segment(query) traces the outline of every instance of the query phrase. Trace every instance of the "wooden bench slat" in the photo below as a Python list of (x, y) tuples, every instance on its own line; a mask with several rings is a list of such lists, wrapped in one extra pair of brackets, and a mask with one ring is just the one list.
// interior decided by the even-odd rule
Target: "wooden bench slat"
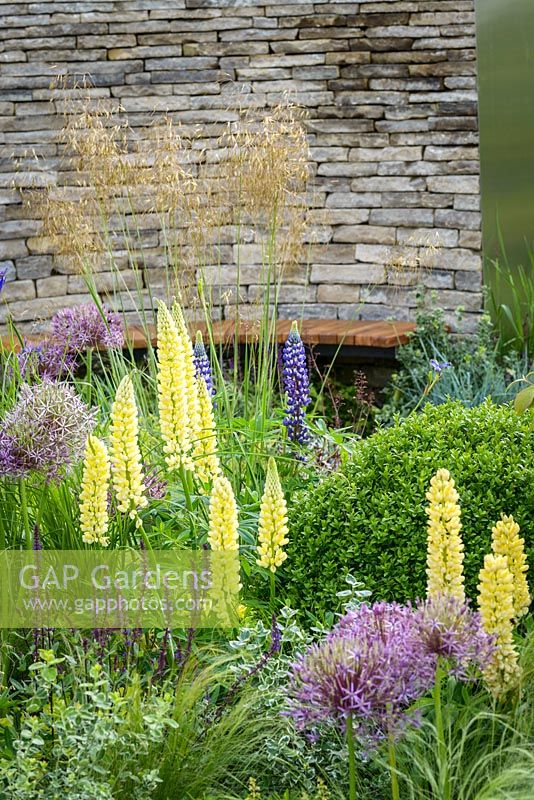
[[(352, 321), (305, 319), (299, 322), (299, 328), (303, 341), (309, 345), (326, 345), (360, 347), (370, 347), (388, 349), (407, 343), (409, 339), (409, 333), (415, 330), (415, 324), (410, 322), (369, 321), (361, 320)], [(131, 348), (145, 348), (147, 344), (147, 334), (154, 347), (157, 341), (155, 326), (149, 325), (146, 332), (140, 325), (128, 326), (126, 337)], [(229, 346), (235, 341), (235, 322), (230, 320), (212, 322), (212, 334), (215, 345)], [(239, 322), (238, 344), (257, 343), (261, 328), (260, 322), (243, 320)], [(276, 342), (285, 343), (291, 327), (291, 320), (279, 320), (276, 324)], [(207, 345), (208, 341), (206, 322), (189, 322), (189, 328), (193, 338), (199, 329)], [(4, 348), (18, 351), (20, 347), (18, 342), (11, 337), (1, 337)], [(36, 342), (42, 341), (45, 336), (27, 337), (27, 341)]]

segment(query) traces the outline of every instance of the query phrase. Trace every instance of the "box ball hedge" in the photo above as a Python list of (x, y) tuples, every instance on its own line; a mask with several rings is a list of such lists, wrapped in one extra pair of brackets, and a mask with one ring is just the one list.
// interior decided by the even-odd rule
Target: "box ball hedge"
[(484, 554), (490, 550), (491, 528), (503, 513), (512, 514), (521, 527), (530, 561), (530, 584), (534, 585), (534, 433), (531, 415), (518, 416), (510, 406), (497, 406), (488, 401), (475, 408), (465, 408), (458, 402), (450, 401), (440, 406), (428, 405), (420, 412), (363, 440), (356, 454), (346, 465), (313, 488), (294, 497), (290, 507), (290, 540), (285, 568), (284, 597), (295, 607), (305, 608), (321, 617), (325, 612), (339, 610), (341, 602), (336, 593), (347, 588), (345, 577), (350, 572), (372, 590), (374, 599), (405, 601), (424, 596), (426, 589), (426, 493), (430, 479), (439, 467), (449, 469), (460, 495), (465, 553), (464, 567), (468, 597), (476, 597), (477, 578)]

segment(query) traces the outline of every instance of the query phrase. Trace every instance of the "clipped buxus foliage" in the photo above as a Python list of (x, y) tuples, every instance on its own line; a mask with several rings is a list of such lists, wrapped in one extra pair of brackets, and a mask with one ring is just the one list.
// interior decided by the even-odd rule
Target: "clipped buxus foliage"
[(488, 401), (474, 408), (465, 408), (460, 402), (450, 401), (440, 406), (428, 405), (421, 411), (362, 441), (356, 453), (344, 467), (309, 490), (294, 496), (289, 513), (290, 532), (283, 595), (291, 605), (321, 616), (326, 612), (340, 610), (342, 601), (336, 594), (348, 587), (344, 579), (350, 573), (372, 591), (374, 599), (405, 601), (424, 596), (426, 589), (426, 494), (432, 475), (440, 468), (449, 469), (460, 495), (465, 553), (464, 565), (467, 596), (474, 598), (484, 554), (490, 550), (491, 528), (503, 513), (512, 514), (521, 527), (530, 561), (530, 584), (534, 584), (534, 432), (529, 415), (519, 417), (510, 406), (496, 406)]

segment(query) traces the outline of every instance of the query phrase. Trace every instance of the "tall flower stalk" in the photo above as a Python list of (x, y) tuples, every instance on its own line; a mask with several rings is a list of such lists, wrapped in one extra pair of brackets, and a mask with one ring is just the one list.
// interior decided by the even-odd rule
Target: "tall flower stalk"
[(134, 520), (137, 528), (141, 527), (142, 523), (138, 511), (147, 505), (140, 452), (138, 441), (138, 415), (133, 384), (130, 376), (126, 375), (119, 384), (111, 412), (110, 449), (113, 486), (117, 498), (119, 511), (128, 515), (130, 519)]
[(258, 555), (256, 564), (270, 571), (271, 605), (274, 605), (275, 583), (275, 571), (280, 567), (287, 557), (284, 547), (288, 542), (287, 506), (278, 474), (277, 466), (275, 460), (271, 457), (268, 462), (264, 493), (262, 497), (260, 508), (257, 551)]
[(108, 507), (108, 495), (110, 476), (110, 464), (107, 449), (103, 441), (92, 435), (88, 437), (83, 468), (82, 483), (82, 488), (80, 496), (80, 527), (82, 531), (82, 540), (89, 544), (99, 544), (104, 547), (109, 546), (108, 527), (109, 522)]
[(284, 421), (287, 431), (288, 438), (292, 441), (302, 444), (309, 442), (309, 432), (305, 417), (306, 409), (310, 402), (309, 385), (309, 376), (304, 345), (298, 331), (297, 321), (294, 321), (282, 353), (283, 371), (282, 369), (283, 385), (287, 400), (286, 415)]
[(192, 442), (186, 386), (186, 360), (183, 342), (173, 317), (164, 303), (160, 302), (158, 306), (157, 325), (158, 348), (157, 353), (158, 366), (157, 379), (160, 429), (164, 444), (165, 460), (169, 471), (181, 469), (193, 471), (192, 450)]
[(447, 469), (439, 469), (430, 481), (430, 487), (426, 495), (429, 504), (425, 511), (428, 517), (427, 528), (428, 532), (427, 547), (427, 597), (443, 595), (456, 598), (461, 602), (465, 601), (463, 569), (464, 548), (460, 534), (461, 526), (459, 499), (454, 482)]
[(217, 439), (212, 397), (204, 379), (201, 375), (196, 380), (199, 404), (200, 428), (194, 451), (195, 462), (195, 469), (197, 476), (202, 483), (207, 483), (215, 479), (220, 473), (220, 464), (217, 452)]
[(210, 361), (205, 348), (201, 332), (197, 330), (194, 347), (194, 356), (195, 372), (197, 379), (203, 378), (205, 382), (210, 395), (214, 395), (215, 391)]
[(521, 671), (518, 661), (518, 653), (513, 640), (513, 620), (515, 615), (514, 600), (514, 578), (508, 566), (507, 557), (503, 555), (487, 554), (484, 560), (484, 565), (480, 572), (478, 588), (479, 592), (478, 601), (483, 625), (486, 632), (494, 637), (496, 648), (489, 664), (484, 671), (485, 682), (493, 696), (498, 699), (516, 688), (521, 678)]
[(208, 542), (214, 554), (212, 558), (212, 572), (213, 596), (217, 603), (221, 624), (231, 627), (235, 615), (233, 611), (236, 607), (236, 598), (241, 588), (240, 575), (238, 519), (237, 506), (231, 484), (225, 476), (219, 476), (214, 480), (209, 509), (209, 519)]
[(184, 390), (186, 398), (189, 425), (191, 432), (191, 439), (194, 444), (198, 438), (201, 425), (199, 403), (199, 398), (196, 375), (196, 368), (193, 345), (188, 330), (183, 313), (182, 309), (178, 302), (175, 300), (172, 307), (172, 314), (181, 342), (184, 361)]
[(501, 555), (507, 557), (507, 564), (513, 578), (514, 592), (513, 602), (515, 619), (517, 620), (528, 613), (531, 600), (527, 578), (528, 565), (524, 545), (524, 539), (519, 536), (520, 528), (512, 516), (507, 516), (503, 514), (501, 518), (492, 529), (492, 550), (495, 555)]
[(224, 476), (219, 476), (214, 482), (210, 500), (209, 511), (208, 543), (213, 551), (238, 551), (239, 547), (238, 522), (238, 511), (232, 487), (228, 479)]

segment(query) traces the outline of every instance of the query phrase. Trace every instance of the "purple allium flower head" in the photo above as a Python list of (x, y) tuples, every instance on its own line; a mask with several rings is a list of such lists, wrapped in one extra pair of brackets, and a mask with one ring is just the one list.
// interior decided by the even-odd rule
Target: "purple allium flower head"
[(287, 429), (289, 439), (304, 445), (309, 439), (309, 434), (305, 419), (306, 408), (310, 402), (309, 387), (309, 377), (304, 346), (298, 331), (297, 323), (293, 322), (288, 338), (284, 346), (282, 354), (283, 368), (282, 372), (284, 389), (287, 397), (287, 406), (284, 424)]
[(6, 281), (7, 277), (7, 269), (5, 268), (0, 270), (0, 292), (2, 291)]
[(119, 315), (103, 307), (101, 309), (93, 303), (88, 303), (75, 306), (61, 310), (52, 317), (51, 324), (52, 338), (70, 352), (79, 353), (90, 347), (97, 347), (102, 345), (113, 348), (121, 348), (124, 343), (124, 334), (121, 320)]
[(435, 372), (439, 373), (453, 366), (450, 362), (440, 362), (436, 359), (430, 359), (430, 365)]
[(289, 712), (299, 729), (309, 729), (312, 733), (317, 726), (328, 720), (336, 720), (343, 726), (348, 714), (353, 715), (354, 724), (359, 736), (371, 743), (390, 733), (398, 732), (407, 720), (406, 709), (432, 686), (435, 672), (435, 656), (427, 652), (422, 646), (413, 609), (396, 604), (377, 603), (371, 606), (364, 604), (345, 615), (323, 641), (314, 645), (293, 664), (289, 693)]
[(458, 679), (465, 680), (476, 676), (476, 673), (487, 665), (494, 651), (494, 639), (484, 631), (479, 613), (471, 610), (468, 605), (451, 596), (437, 596), (419, 602), (415, 611), (416, 622), (424, 649), (444, 661), (447, 669)]
[(22, 384), (16, 405), (6, 415), (0, 426), (0, 476), (22, 477), (32, 472), (42, 473), (49, 480), (59, 480), (70, 466), (82, 457), (87, 437), (95, 425), (95, 413), (87, 407), (71, 385), (44, 380), (41, 384), (33, 386)]
[(18, 355), (19, 367), (22, 378), (26, 380), (37, 377), (52, 379), (60, 379), (76, 369), (77, 363), (75, 354), (66, 350), (64, 345), (57, 343), (51, 339), (46, 339), (40, 343), (27, 342)]
[(214, 395), (215, 393), (211, 368), (210, 361), (203, 343), (201, 331), (197, 331), (194, 349), (194, 360), (196, 375), (197, 378), (201, 377), (204, 378), (209, 394)]

